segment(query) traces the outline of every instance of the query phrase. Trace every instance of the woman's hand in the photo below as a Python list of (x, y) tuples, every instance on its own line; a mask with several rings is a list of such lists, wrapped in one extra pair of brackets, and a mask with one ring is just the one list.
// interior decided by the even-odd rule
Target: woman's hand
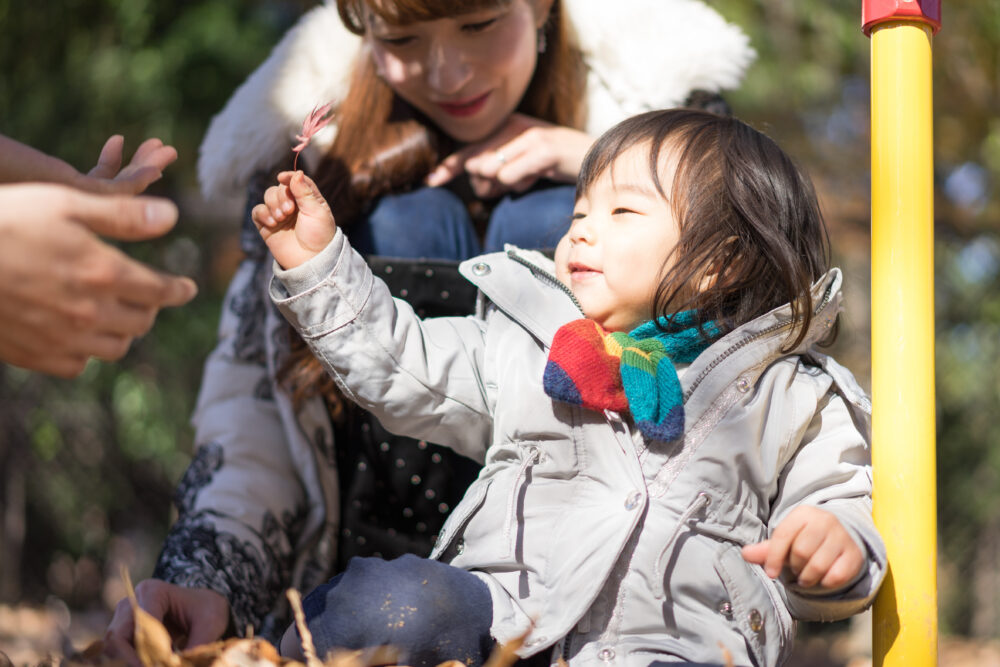
[(177, 151), (171, 146), (164, 145), (160, 139), (152, 138), (145, 141), (140, 145), (129, 164), (122, 169), (124, 138), (120, 135), (113, 135), (106, 142), (100, 154), (97, 165), (86, 174), (80, 174), (70, 184), (82, 189), (97, 193), (136, 194), (143, 192), (150, 184), (162, 177), (163, 170), (177, 159)]
[(509, 191), (522, 192), (532, 187), (541, 178), (562, 182), (575, 183), (583, 158), (594, 141), (590, 136), (579, 130), (554, 125), (516, 112), (499, 131), (484, 141), (469, 145), (444, 159), (427, 177), (426, 184), (433, 186), (443, 185), (464, 171), (468, 173), (476, 195), (482, 198), (495, 197)]
[(289, 172), (278, 173), (278, 184), (267, 189), (264, 195), (264, 202), (254, 207), (251, 216), (261, 235), (271, 252), (282, 268), (289, 269), (299, 266), (321, 252), (332, 240), (336, 231), (336, 223), (329, 206), (314, 182), (301, 171)]
[[(141, 581), (135, 588), (136, 597), (140, 607), (155, 618), (163, 623), (174, 641), (185, 638), (184, 648), (190, 648), (221, 639), (229, 624), (230, 605), (224, 596), (208, 588), (186, 588), (155, 579)], [(122, 659), (133, 667), (141, 667), (133, 642), (135, 623), (132, 607), (128, 599), (123, 599), (118, 604), (104, 637), (104, 651), (108, 656)]]
[(762, 566), (769, 577), (777, 579), (786, 563), (797, 578), (797, 584), (805, 589), (818, 585), (824, 589), (835, 590), (852, 582), (859, 574), (865, 563), (865, 556), (847, 531), (833, 514), (813, 506), (802, 505), (793, 510), (781, 521), (768, 540), (743, 547), (742, 553), (745, 560)]

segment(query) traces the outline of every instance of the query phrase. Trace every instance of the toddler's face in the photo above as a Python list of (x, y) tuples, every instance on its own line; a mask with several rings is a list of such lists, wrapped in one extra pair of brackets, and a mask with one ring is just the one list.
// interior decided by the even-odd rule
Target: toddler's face
[[(607, 330), (628, 331), (653, 317), (653, 297), (663, 274), (665, 261), (679, 241), (680, 231), (669, 201), (663, 198), (657, 190), (649, 170), (649, 144), (640, 144), (623, 152), (577, 201), (570, 229), (558, 244), (555, 257), (557, 277), (570, 288), (582, 306), (584, 314)], [(676, 165), (670, 151), (666, 151), (659, 170), (663, 185), (672, 182)]]

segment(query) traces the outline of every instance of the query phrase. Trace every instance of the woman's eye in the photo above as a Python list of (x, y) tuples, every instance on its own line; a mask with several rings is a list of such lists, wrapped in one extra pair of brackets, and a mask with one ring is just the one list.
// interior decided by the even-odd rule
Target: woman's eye
[(480, 32), (495, 24), (497, 20), (495, 17), (487, 20), (463, 25), (462, 29), (468, 32)]

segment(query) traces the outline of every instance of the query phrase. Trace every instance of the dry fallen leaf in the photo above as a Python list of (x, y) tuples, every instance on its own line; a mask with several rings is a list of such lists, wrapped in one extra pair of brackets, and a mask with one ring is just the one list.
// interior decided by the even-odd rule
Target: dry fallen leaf
[(133, 612), (135, 622), (134, 639), (135, 648), (139, 658), (146, 667), (182, 667), (181, 657), (173, 652), (171, 638), (163, 624), (144, 610), (138, 604), (128, 571), (123, 566), (122, 575)]
[(533, 628), (529, 627), (527, 631), (519, 637), (506, 644), (497, 644), (483, 667), (511, 667), (519, 658), (516, 652), (523, 644)]
[(726, 648), (724, 644), (720, 641), (718, 644), (722, 652), (723, 659), (725, 667), (734, 667), (734, 661), (731, 652)]

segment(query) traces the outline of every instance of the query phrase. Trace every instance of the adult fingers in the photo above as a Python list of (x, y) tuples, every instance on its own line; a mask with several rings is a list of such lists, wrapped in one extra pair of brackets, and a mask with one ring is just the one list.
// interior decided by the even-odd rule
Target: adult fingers
[(116, 248), (106, 247), (102, 255), (93, 260), (97, 267), (93, 269), (91, 274), (82, 279), (80, 287), (92, 293), (102, 293), (132, 306), (157, 308), (182, 305), (190, 301), (197, 293), (197, 287), (191, 278), (163, 273), (130, 258)]
[(95, 178), (110, 179), (114, 177), (118, 172), (121, 166), (124, 142), (124, 137), (121, 135), (112, 135), (105, 143), (100, 153), (97, 164), (94, 168), (89, 171), (88, 175)]
[(0, 360), (15, 366), (29, 370), (65, 379), (71, 379), (79, 376), (85, 368), (88, 359), (85, 355), (69, 353), (56, 347), (47, 346), (43, 349), (32, 349), (24, 346), (22, 341), (5, 337), (0, 337)]
[(441, 186), (447, 183), (465, 171), (465, 166), (466, 160), (478, 150), (472, 147), (468, 147), (451, 154), (444, 158), (425, 178), (425, 183), (430, 186), (435, 187)]
[(172, 146), (166, 145), (158, 138), (151, 138), (146, 140), (140, 145), (132, 159), (130, 164), (154, 167), (161, 171), (175, 161), (178, 156), (176, 149)]
[(191, 648), (195, 646), (212, 642), (221, 638), (229, 624), (230, 609), (228, 600), (222, 595), (213, 590), (203, 589), (187, 589), (188, 602), (182, 607), (191, 611), (189, 627), (189, 634), (186, 648)]
[(178, 218), (178, 209), (174, 203), (166, 199), (149, 197), (134, 197), (123, 195), (97, 195), (72, 191), (64, 194), (67, 210), (73, 220), (104, 236), (122, 240), (145, 240), (163, 235), (174, 226)]
[(141, 662), (138, 657), (133, 646), (134, 628), (134, 614), (129, 600), (123, 598), (117, 605), (113, 616), (103, 638), (103, 646), (104, 652), (107, 656), (123, 660), (131, 667), (141, 667)]

